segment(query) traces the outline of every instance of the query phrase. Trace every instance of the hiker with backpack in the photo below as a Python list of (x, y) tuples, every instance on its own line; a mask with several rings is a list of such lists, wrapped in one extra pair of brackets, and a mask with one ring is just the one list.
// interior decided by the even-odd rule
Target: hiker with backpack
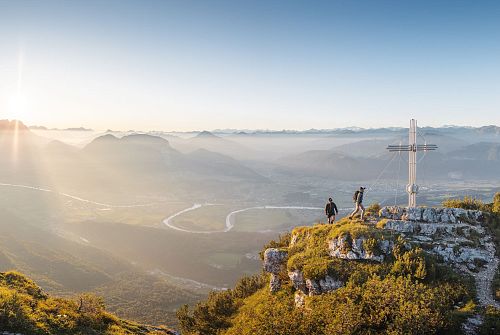
[(353, 196), (353, 201), (355, 205), (355, 210), (350, 214), (349, 219), (352, 219), (354, 215), (361, 211), (360, 217), (362, 221), (364, 219), (364, 215), (365, 209), (363, 205), (363, 198), (365, 187), (361, 187), (356, 191)]
[(328, 219), (328, 223), (331, 224), (333, 224), (335, 220), (335, 215), (338, 214), (338, 210), (336, 204), (334, 203), (332, 198), (329, 198), (329, 199), (325, 207), (325, 213)]

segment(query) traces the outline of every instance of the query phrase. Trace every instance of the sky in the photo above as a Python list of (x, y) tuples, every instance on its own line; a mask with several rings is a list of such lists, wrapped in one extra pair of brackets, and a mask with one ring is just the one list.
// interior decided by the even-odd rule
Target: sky
[(0, 0), (0, 119), (19, 119), (27, 124), (61, 128), (81, 126), (96, 129), (184, 131), (223, 128), (252, 129), (327, 129), (354, 126), (364, 127), (407, 126), (410, 118), (417, 118), (421, 126), (500, 124), (500, 1), (407, 1), (337, 0), (323, 1), (263, 0), (138, 1), (88, 0), (44, 1)]

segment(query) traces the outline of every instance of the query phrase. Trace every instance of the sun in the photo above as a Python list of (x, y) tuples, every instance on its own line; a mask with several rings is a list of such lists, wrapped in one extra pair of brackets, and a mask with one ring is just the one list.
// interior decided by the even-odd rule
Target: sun
[(25, 96), (21, 94), (14, 94), (10, 99), (8, 109), (8, 114), (9, 118), (24, 121), (30, 117), (30, 112), (28, 102)]

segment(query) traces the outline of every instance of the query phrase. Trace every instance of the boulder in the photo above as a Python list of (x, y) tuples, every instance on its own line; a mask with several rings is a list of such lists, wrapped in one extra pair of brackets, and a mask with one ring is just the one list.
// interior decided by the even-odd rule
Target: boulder
[(286, 250), (283, 250), (275, 248), (267, 248), (264, 253), (264, 263), (263, 265), (266, 272), (274, 274), (278, 274), (282, 270), (284, 261), (286, 260), (288, 254)]
[(306, 293), (307, 290), (305, 282), (302, 271), (298, 270), (294, 270), (296, 271), (288, 272), (288, 275), (294, 288), (305, 293)]
[(344, 284), (341, 280), (336, 280), (330, 276), (327, 275), (324, 279), (320, 279), (319, 281), (319, 285), (322, 293), (325, 293), (333, 291), (345, 285)]
[(477, 264), (487, 263), (492, 261), (492, 260), (487, 250), (482, 249), (478, 248), (464, 247), (460, 246), (455, 248), (450, 245), (438, 245), (433, 248), (430, 252), (442, 257), (443, 261), (449, 263), (453, 265), (462, 265), (466, 266), (470, 270), (477, 270)]
[(281, 282), (279, 276), (273, 273), (271, 274), (270, 285), (270, 291), (273, 293), (278, 292), (281, 287)]
[(329, 248), (329, 254), (333, 257), (344, 259), (355, 260), (363, 259), (366, 260), (370, 260), (380, 262), (384, 261), (384, 254), (388, 254), (392, 251), (392, 247), (391, 242), (383, 240), (378, 241), (378, 249), (383, 253), (379, 255), (372, 254), (374, 253), (366, 251), (364, 247), (364, 242), (367, 238), (360, 237), (350, 240), (345, 236), (340, 236), (336, 238), (331, 240), (330, 240), (328, 244)]

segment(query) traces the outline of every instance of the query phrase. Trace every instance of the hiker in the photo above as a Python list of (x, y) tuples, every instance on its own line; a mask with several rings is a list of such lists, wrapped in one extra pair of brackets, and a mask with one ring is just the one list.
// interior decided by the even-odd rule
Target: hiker
[(365, 209), (363, 205), (363, 198), (365, 187), (361, 187), (356, 191), (353, 196), (353, 201), (355, 205), (355, 210), (350, 214), (349, 219), (352, 219), (354, 215), (358, 213), (358, 211), (362, 211), (360, 217), (362, 221), (364, 219), (364, 215)]
[(331, 224), (333, 224), (335, 220), (335, 215), (338, 214), (338, 210), (336, 205), (333, 201), (330, 197), (325, 207), (325, 213), (328, 219), (328, 223)]

